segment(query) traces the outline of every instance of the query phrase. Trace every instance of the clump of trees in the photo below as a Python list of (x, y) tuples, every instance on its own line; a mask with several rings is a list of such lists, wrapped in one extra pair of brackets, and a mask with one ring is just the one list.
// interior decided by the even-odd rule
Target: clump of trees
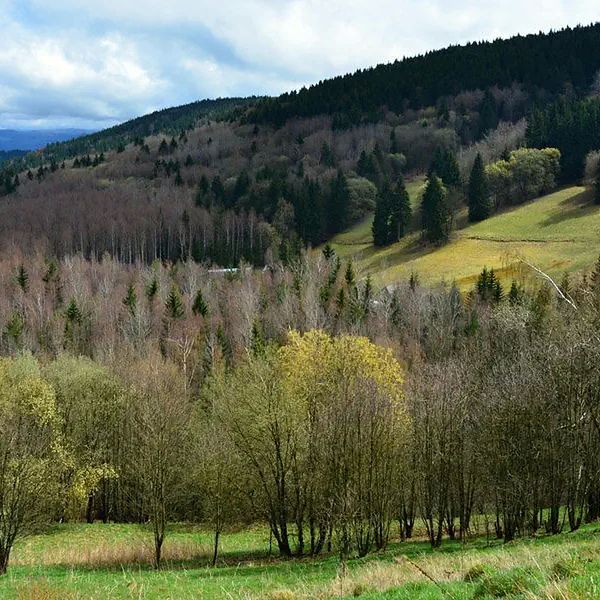
[(375, 246), (385, 246), (396, 242), (408, 232), (412, 218), (412, 209), (410, 199), (402, 178), (393, 187), (386, 183), (377, 197), (372, 228), (373, 238)]
[(507, 158), (487, 165), (485, 171), (491, 196), (496, 209), (513, 204), (521, 203), (549, 192), (555, 188), (560, 171), (561, 152), (555, 148), (545, 148), (541, 150), (529, 148), (522, 148), (511, 152)]

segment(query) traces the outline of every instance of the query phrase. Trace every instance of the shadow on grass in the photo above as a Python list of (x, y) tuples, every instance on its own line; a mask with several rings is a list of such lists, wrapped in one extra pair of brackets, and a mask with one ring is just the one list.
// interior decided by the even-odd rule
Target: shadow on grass
[(592, 196), (590, 190), (584, 190), (576, 195), (566, 198), (559, 203), (560, 211), (553, 214), (539, 224), (543, 227), (550, 227), (572, 219), (583, 218), (600, 211), (600, 208), (592, 202)]

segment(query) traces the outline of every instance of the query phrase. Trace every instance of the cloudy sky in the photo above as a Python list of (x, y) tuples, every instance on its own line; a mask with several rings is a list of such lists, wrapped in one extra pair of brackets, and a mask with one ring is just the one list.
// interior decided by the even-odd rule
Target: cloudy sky
[(600, 20), (599, 0), (343, 0), (85, 0), (0, 0), (0, 128), (72, 127), (101, 128), (153, 110), (204, 98), (258, 94), (276, 94), (338, 74), (454, 43), (541, 31)]

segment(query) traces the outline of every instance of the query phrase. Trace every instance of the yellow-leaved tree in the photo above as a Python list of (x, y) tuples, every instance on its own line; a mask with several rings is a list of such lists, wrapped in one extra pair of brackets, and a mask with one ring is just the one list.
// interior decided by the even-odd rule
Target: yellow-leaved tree
[(221, 375), (213, 384), (212, 389), (216, 412), (242, 458), (256, 478), (256, 503), (262, 507), (282, 555), (292, 555), (291, 538), (297, 538), (295, 552), (301, 556), (306, 550), (315, 555), (336, 543), (343, 556), (354, 550), (363, 555), (373, 547), (383, 548), (388, 541), (390, 525), (396, 513), (404, 459), (404, 447), (410, 434), (410, 424), (404, 400), (402, 368), (390, 351), (377, 346), (365, 338), (346, 335), (337, 338), (317, 330), (304, 334), (290, 333), (288, 343), (278, 350), (269, 349), (263, 354), (252, 356), (232, 373)]
[(64, 451), (60, 437), (60, 423), (53, 389), (42, 377), (37, 363), (32, 356), (22, 356), (14, 359), (6, 358), (0, 359), (0, 575), (6, 573), (12, 547), (17, 536), (27, 533), (31, 528), (50, 515), (59, 496), (61, 466), (64, 460)]

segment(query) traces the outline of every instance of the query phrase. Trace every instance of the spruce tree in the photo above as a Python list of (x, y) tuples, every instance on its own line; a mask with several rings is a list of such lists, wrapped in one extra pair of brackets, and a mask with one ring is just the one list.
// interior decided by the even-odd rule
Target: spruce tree
[(195, 315), (199, 315), (206, 319), (208, 312), (208, 307), (203, 297), (201, 289), (198, 289), (197, 293), (196, 293), (192, 307), (192, 310)]
[(26, 293), (28, 289), (29, 276), (23, 264), (18, 267), (15, 278), (16, 282), (23, 292)]
[(74, 298), (71, 300), (65, 311), (65, 327), (64, 331), (65, 337), (65, 346), (74, 344), (75, 338), (75, 328), (82, 323), (82, 314)]
[(478, 153), (475, 160), (470, 176), (468, 194), (469, 218), (470, 222), (476, 222), (481, 221), (489, 217), (491, 213), (491, 204), (483, 160), (480, 153)]
[(134, 285), (130, 284), (128, 287), (126, 295), (122, 300), (123, 304), (128, 310), (131, 315), (135, 315), (137, 304), (137, 294)]
[(326, 260), (328, 260), (332, 259), (335, 255), (335, 251), (329, 243), (326, 243), (324, 247), (322, 252)]
[(513, 279), (511, 286), (508, 296), (508, 302), (513, 306), (517, 305), (521, 303), (523, 294), (522, 291), (516, 282)]
[(389, 242), (389, 217), (388, 194), (386, 189), (377, 195), (375, 211), (372, 226), (373, 242), (375, 246), (380, 247), (387, 245)]
[(455, 153), (451, 150), (438, 147), (435, 152), (429, 171), (429, 176), (434, 174), (438, 176), (447, 187), (459, 187), (461, 183), (460, 171)]
[(158, 287), (159, 287), (157, 279), (155, 275), (146, 287), (145, 292), (148, 301), (152, 302), (156, 296), (158, 292)]
[(181, 293), (178, 286), (174, 283), (173, 283), (169, 294), (165, 303), (165, 307), (167, 315), (170, 319), (175, 320), (183, 318), (185, 310)]
[(389, 227), (388, 242), (393, 243), (397, 241), (405, 235), (409, 228), (412, 217), (412, 210), (409, 195), (407, 191), (402, 176), (395, 187), (390, 193), (388, 205), (389, 215)]
[(356, 281), (355, 274), (352, 261), (350, 260), (347, 264), (345, 275), (345, 280), (346, 284), (348, 287), (352, 287), (355, 285)]
[(435, 243), (442, 243), (448, 240), (450, 233), (452, 219), (447, 200), (447, 193), (440, 178), (435, 175), (431, 175), (428, 179), (423, 196), (422, 209), (422, 220), (425, 237), (428, 241)]
[(350, 195), (345, 175), (340, 168), (336, 177), (332, 182), (331, 186), (329, 203), (327, 208), (328, 218), (328, 229), (330, 234), (340, 233), (346, 226), (347, 222), (348, 210), (350, 199)]

